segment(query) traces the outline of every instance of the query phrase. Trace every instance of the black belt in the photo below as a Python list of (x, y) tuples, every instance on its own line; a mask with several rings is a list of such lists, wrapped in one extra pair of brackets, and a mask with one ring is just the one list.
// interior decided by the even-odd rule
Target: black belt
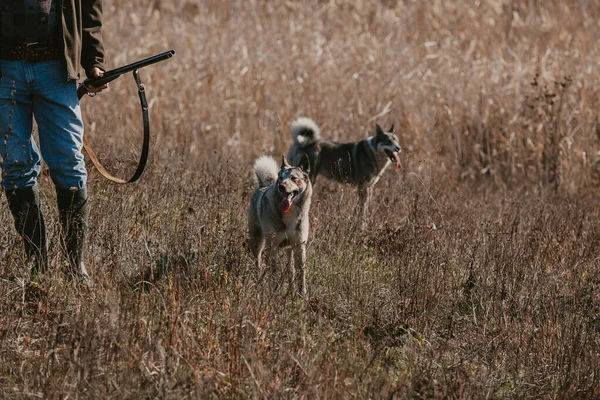
[(24, 43), (26, 44), (14, 45), (0, 45), (0, 59), (13, 61), (20, 60), (32, 63), (54, 60), (59, 58), (59, 51), (54, 45), (41, 45), (37, 43)]

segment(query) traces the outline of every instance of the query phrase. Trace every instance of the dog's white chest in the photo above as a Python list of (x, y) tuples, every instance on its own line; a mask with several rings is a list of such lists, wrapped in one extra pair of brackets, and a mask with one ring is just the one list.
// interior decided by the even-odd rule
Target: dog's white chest
[(298, 244), (306, 241), (308, 234), (308, 219), (301, 216), (299, 210), (295, 209), (291, 209), (289, 213), (284, 213), (283, 220), (285, 227), (284, 233), (286, 241), (289, 245)]

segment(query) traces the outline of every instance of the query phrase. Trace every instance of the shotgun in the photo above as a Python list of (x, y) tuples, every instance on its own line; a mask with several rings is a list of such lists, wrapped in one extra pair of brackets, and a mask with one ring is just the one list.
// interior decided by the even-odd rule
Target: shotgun
[(85, 79), (83, 83), (79, 85), (77, 92), (78, 98), (81, 99), (88, 91), (86, 86), (101, 86), (114, 80), (123, 74), (137, 70), (141, 68), (170, 58), (175, 54), (175, 50), (170, 50), (133, 63), (112, 70), (106, 71), (102, 77), (93, 79), (89, 78)]

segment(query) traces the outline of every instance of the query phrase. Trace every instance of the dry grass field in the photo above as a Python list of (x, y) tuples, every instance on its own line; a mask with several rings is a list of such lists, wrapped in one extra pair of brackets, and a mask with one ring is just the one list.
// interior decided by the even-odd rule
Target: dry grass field
[[(0, 201), (0, 387), (0, 398), (356, 398), (423, 399), (600, 398), (600, 91), (600, 3), (588, 0), (428, 0), (300, 0), (105, 1), (105, 44), (111, 68), (174, 48), (175, 58), (140, 71), (151, 103), (152, 143), (149, 169), (136, 185), (110, 185), (90, 164), (90, 234), (87, 265), (95, 284), (90, 291), (71, 286), (62, 276), (55, 194), (46, 171), (40, 177), (53, 269), (37, 296), (29, 295), (23, 255), (4, 196)], [(356, 141), (372, 134), (376, 125), (396, 124), (402, 146), (403, 171), (387, 170), (374, 192), (373, 218), (366, 232), (357, 231), (355, 189), (320, 178), (315, 188), (308, 253), (308, 297), (302, 300), (284, 285), (272, 295), (262, 271), (257, 271), (247, 246), (246, 209), (254, 184), (251, 168), (256, 156), (284, 154), (291, 143), (290, 124), (298, 116), (310, 116), (321, 126), (323, 135), (338, 141)], [(89, 139), (109, 169), (125, 177), (133, 171), (141, 142), (141, 118), (133, 78), (125, 75), (95, 99), (82, 99)]]

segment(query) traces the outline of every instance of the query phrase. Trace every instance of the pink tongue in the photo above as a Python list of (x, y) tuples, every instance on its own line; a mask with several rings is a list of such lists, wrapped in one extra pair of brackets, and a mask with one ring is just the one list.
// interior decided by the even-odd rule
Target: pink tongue
[(280, 206), (283, 212), (287, 212), (290, 210), (291, 206), (291, 202), (289, 198), (287, 197), (281, 201)]
[(402, 165), (400, 159), (399, 154), (398, 152), (394, 152), (393, 154), (396, 161), (396, 169), (398, 170), (402, 168)]

